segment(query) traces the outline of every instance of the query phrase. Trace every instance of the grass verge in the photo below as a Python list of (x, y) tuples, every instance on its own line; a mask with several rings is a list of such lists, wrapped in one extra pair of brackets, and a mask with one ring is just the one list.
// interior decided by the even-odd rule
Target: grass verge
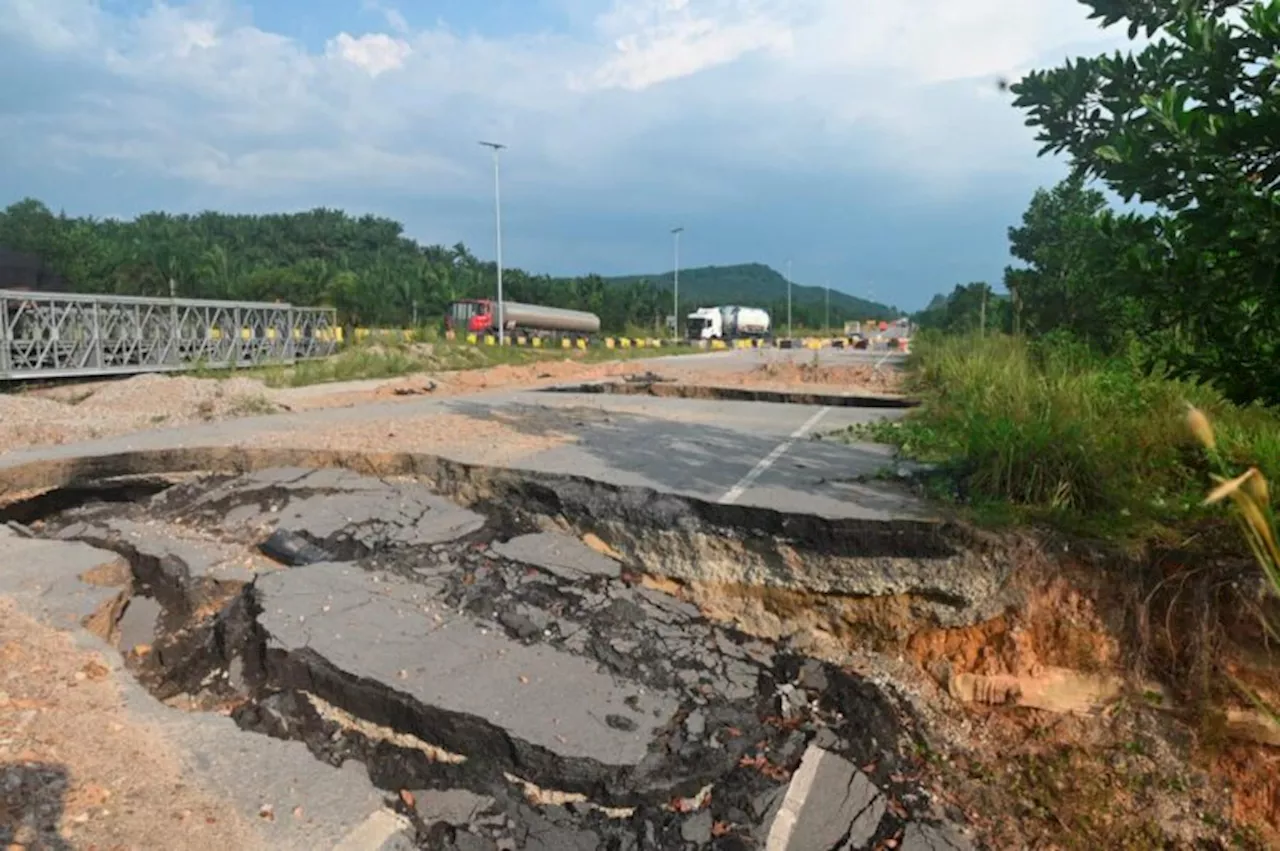
[(297, 387), (334, 382), (390, 378), (418, 373), (481, 369), (505, 365), (516, 366), (553, 361), (571, 360), (582, 363), (596, 363), (689, 354), (702, 350), (686, 346), (667, 347), (660, 349), (643, 348), (613, 349), (594, 347), (583, 350), (574, 349), (479, 346), (457, 343), (412, 344), (380, 342), (350, 346), (332, 357), (302, 362), (290, 367), (271, 367), (243, 370), (196, 370), (193, 374), (202, 377), (228, 377), (232, 374), (260, 378), (270, 387)]
[(1215, 515), (1201, 504), (1209, 466), (1185, 429), (1188, 402), (1206, 412), (1215, 423), (1221, 460), (1233, 467), (1255, 466), (1271, 479), (1280, 473), (1280, 418), (1269, 408), (1233, 406), (1212, 388), (1140, 369), (1133, 360), (1102, 357), (1074, 343), (1059, 341), (1030, 342), (1005, 336), (920, 338), (908, 363), (908, 386), (925, 404), (899, 423), (881, 423), (853, 430), (847, 437), (891, 443), (907, 458), (936, 465), (928, 484), (930, 493), (966, 507), (978, 520), (1023, 522), (1045, 520), (1073, 532), (1130, 540), (1172, 535), (1181, 538)]

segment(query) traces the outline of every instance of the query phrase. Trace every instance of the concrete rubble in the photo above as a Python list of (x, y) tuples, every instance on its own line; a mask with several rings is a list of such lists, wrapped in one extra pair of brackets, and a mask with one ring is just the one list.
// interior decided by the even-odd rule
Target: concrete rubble
[[(903, 748), (912, 735), (894, 698), (848, 672), (710, 623), (689, 603), (646, 585), (636, 571), (560, 532), (476, 505), (464, 508), (414, 481), (389, 481), (347, 472), (287, 468), (182, 483), (139, 503), (98, 503), (46, 517), (40, 539), (21, 539), (20, 546), (44, 548), (41, 563), (66, 563), (68, 576), (43, 568), (42, 577), (78, 619), (108, 602), (110, 593), (73, 587), (86, 563), (118, 551), (134, 566), (133, 601), (112, 611), (127, 642), (155, 641), (159, 650), (129, 664), (153, 693), (181, 691), (197, 704), (234, 703), (240, 738), (309, 749), (317, 773), (361, 770), (361, 782), (381, 790), (383, 807), (368, 807), (325, 847), (495, 849), (768, 849), (772, 851), (828, 851), (884, 847), (928, 851), (971, 847), (958, 830), (939, 822), (940, 810), (914, 781)], [(329, 556), (326, 561), (291, 567), (261, 556), (256, 547), (282, 529)], [(2, 582), (18, 581), (6, 562)]]

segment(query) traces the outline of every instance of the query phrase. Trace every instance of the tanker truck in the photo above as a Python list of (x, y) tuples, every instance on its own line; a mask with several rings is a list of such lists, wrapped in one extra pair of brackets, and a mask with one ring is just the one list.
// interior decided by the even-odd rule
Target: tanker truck
[[(534, 305), (503, 300), (502, 305), (502, 319), (507, 333), (522, 332), (537, 336), (559, 335), (577, 337), (586, 337), (599, 333), (601, 319), (591, 312)], [(463, 332), (479, 334), (498, 333), (497, 301), (485, 299), (465, 299), (452, 302), (446, 316), (446, 328)]]
[(745, 338), (767, 338), (770, 334), (770, 318), (768, 312), (762, 309), (736, 306), (720, 306), (697, 309), (688, 316), (688, 334), (691, 339), (700, 340), (731, 340)]

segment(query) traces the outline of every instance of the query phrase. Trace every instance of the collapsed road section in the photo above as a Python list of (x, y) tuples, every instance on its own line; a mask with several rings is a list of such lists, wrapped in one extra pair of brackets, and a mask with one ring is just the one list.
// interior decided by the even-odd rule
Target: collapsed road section
[[(86, 617), (90, 627), (121, 650), (134, 674), (156, 697), (200, 711), (227, 710), (246, 734), (301, 741), (326, 764), (361, 763), (410, 826), (397, 840), (421, 848), (514, 849), (762, 849), (796, 851), (966, 848), (970, 845), (914, 779), (909, 758), (919, 733), (895, 696), (838, 668), (712, 623), (650, 575), (692, 573), (703, 555), (719, 550), (720, 572), (740, 554), (750, 570), (797, 577), (808, 549), (821, 566), (814, 576), (834, 585), (843, 547), (862, 539), (880, 573), (877, 588), (916, 580), (923, 602), (954, 613), (967, 604), (933, 578), (893, 579), (886, 540), (817, 534), (807, 545), (796, 539), (805, 521), (744, 508), (684, 507), (679, 534), (646, 549), (644, 525), (674, 522), (675, 504), (633, 511), (642, 531), (628, 537), (619, 530), (641, 495), (549, 492), (544, 482), (511, 483), (500, 495), (459, 484), (445, 489), (410, 479), (382, 479), (342, 470), (288, 467), (190, 478), (161, 490), (128, 482), (132, 502), (81, 489), (61, 503), (55, 494), (8, 510), (41, 537), (78, 542), (123, 555), (132, 571), (119, 593)], [(761, 533), (789, 532), (786, 565)], [(588, 533), (601, 529), (622, 552)]]
[(545, 388), (539, 392), (594, 394), (641, 395), (668, 398), (777, 403), (816, 406), (879, 409), (904, 409), (918, 406), (918, 401), (895, 396), (882, 396), (841, 393), (823, 393), (804, 390), (782, 390), (695, 385), (675, 382), (655, 376), (631, 377), (623, 381), (599, 381)]

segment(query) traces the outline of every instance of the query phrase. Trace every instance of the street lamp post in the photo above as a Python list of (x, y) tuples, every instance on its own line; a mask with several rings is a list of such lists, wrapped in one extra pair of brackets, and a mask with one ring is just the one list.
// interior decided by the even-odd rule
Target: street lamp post
[(480, 145), (492, 149), (494, 165), (496, 244), (497, 289), (497, 312), (499, 345), (505, 345), (505, 321), (503, 303), (503, 275), (502, 252), (500, 175), (500, 152), (507, 146), (500, 143), (485, 141), (480, 141)]
[(824, 333), (829, 333), (831, 329), (830, 320), (830, 285), (828, 280), (825, 284), (825, 306), (824, 329)]
[(682, 225), (671, 230), (674, 240), (674, 270), (673, 275), (674, 283), (673, 306), (673, 335), (678, 341), (680, 337), (679, 322), (679, 254), (680, 236), (684, 229)]
[(787, 271), (786, 277), (787, 279), (787, 320), (788, 334), (787, 336), (789, 340), (793, 338), (792, 325), (792, 262), (789, 258), (786, 265)]

